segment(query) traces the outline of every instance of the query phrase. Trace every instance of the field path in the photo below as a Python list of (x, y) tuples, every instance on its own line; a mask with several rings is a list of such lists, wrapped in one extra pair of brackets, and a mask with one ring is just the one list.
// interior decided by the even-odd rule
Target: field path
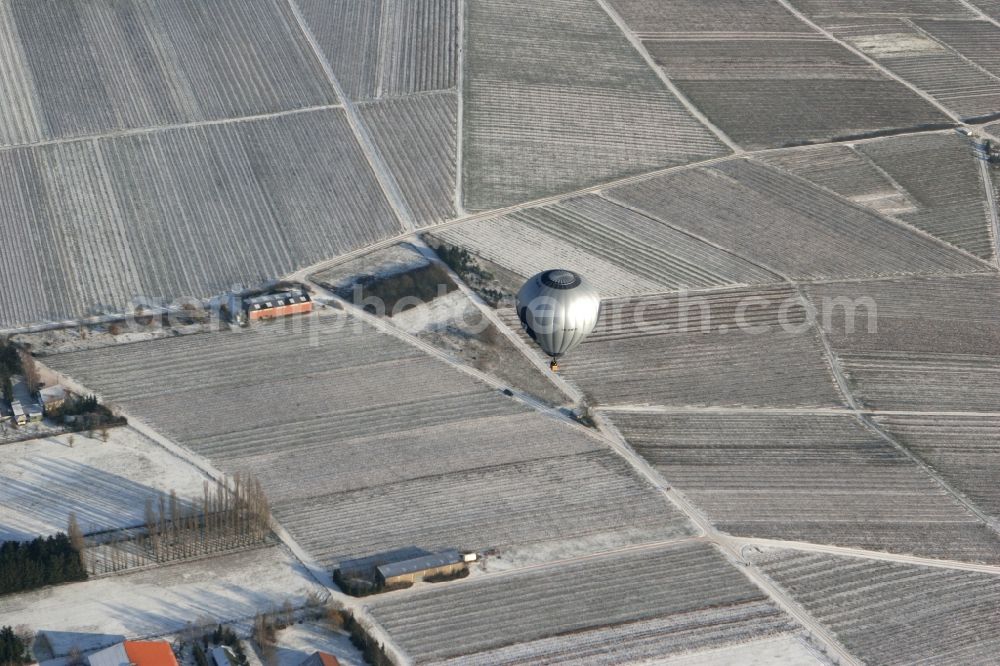
[(810, 20), (807, 16), (791, 5), (788, 0), (777, 0), (784, 8), (805, 24), (823, 35), (829, 40), (845, 48), (871, 65), (885, 76), (899, 83), (931, 104), (949, 118), (959, 124), (963, 123), (962, 119), (927, 93), (897, 75), (857, 48), (837, 37), (832, 33)]
[(335, 75), (333, 69), (308, 25), (295, 0), (288, 0), (288, 4), (300, 29), (313, 51), (341, 103), (354, 134), (390, 204), (404, 228), (413, 229), (415, 224), (413, 215), (409, 208), (393, 175), (386, 165), (356, 107)]
[(596, 1), (615, 23), (620, 30), (646, 62), (650, 69), (655, 73), (674, 96), (680, 101), (687, 111), (706, 127), (736, 155), (746, 152), (720, 128), (716, 125), (690, 101), (687, 97), (667, 76), (663, 68), (658, 66), (640, 39), (631, 30), (622, 18), (607, 0), (598, 0)]
[(994, 264), (1000, 267), (1000, 214), (997, 207), (996, 194), (990, 173), (990, 166), (986, 160), (982, 159), (978, 159), (979, 168), (981, 174), (986, 195), (991, 224), (991, 233), (993, 240)]

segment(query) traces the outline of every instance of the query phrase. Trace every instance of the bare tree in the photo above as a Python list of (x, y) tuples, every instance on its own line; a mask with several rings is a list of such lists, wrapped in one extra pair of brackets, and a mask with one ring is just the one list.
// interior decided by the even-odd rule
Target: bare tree
[(14, 633), (21, 641), (24, 646), (30, 650), (31, 650), (34, 640), (35, 634), (31, 627), (25, 624), (20, 624), (14, 627)]
[(22, 348), (18, 350), (18, 356), (24, 378), (27, 384), (29, 391), (33, 394), (38, 391), (40, 384), (39, 372), (34, 357), (25, 349)]
[(66, 666), (84, 666), (85, 662), (82, 656), (80, 649), (75, 645), (70, 648), (66, 658)]
[(75, 435), (71, 434), (67, 437), (67, 442), (70, 448), (73, 448), (75, 444)]
[(71, 545), (76, 552), (79, 553), (82, 559), (85, 548), (85, 542), (83, 534), (78, 524), (75, 512), (69, 512), (67, 534), (70, 540)]

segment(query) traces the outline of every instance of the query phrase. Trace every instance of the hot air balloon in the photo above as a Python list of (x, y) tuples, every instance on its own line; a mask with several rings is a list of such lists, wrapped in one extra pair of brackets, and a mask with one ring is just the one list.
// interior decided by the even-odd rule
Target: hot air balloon
[(580, 275), (567, 269), (553, 269), (536, 274), (525, 283), (517, 294), (516, 303), (519, 318), (526, 331), (551, 359), (550, 366), (553, 371), (558, 371), (558, 359), (580, 344), (596, 327), (600, 306), (600, 294)]

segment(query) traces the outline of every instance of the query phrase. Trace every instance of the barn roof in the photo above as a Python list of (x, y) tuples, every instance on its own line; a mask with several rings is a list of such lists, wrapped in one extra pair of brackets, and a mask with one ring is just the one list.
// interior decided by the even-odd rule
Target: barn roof
[(124, 641), (124, 648), (129, 658), (129, 662), (138, 666), (179, 666), (169, 643), (162, 641)]
[(379, 566), (378, 570), (382, 577), (386, 578), (418, 572), (428, 569), (462, 562), (462, 557), (457, 550), (451, 549), (432, 554)]

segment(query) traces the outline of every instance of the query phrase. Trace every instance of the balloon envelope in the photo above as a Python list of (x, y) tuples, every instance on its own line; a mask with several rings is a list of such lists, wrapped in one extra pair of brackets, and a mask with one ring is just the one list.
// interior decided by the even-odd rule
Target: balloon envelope
[(583, 277), (572, 271), (564, 269), (553, 269), (536, 274), (523, 285), (517, 296), (517, 312), (523, 327), (547, 355), (557, 359), (580, 344), (596, 325), (600, 307), (600, 295)]

